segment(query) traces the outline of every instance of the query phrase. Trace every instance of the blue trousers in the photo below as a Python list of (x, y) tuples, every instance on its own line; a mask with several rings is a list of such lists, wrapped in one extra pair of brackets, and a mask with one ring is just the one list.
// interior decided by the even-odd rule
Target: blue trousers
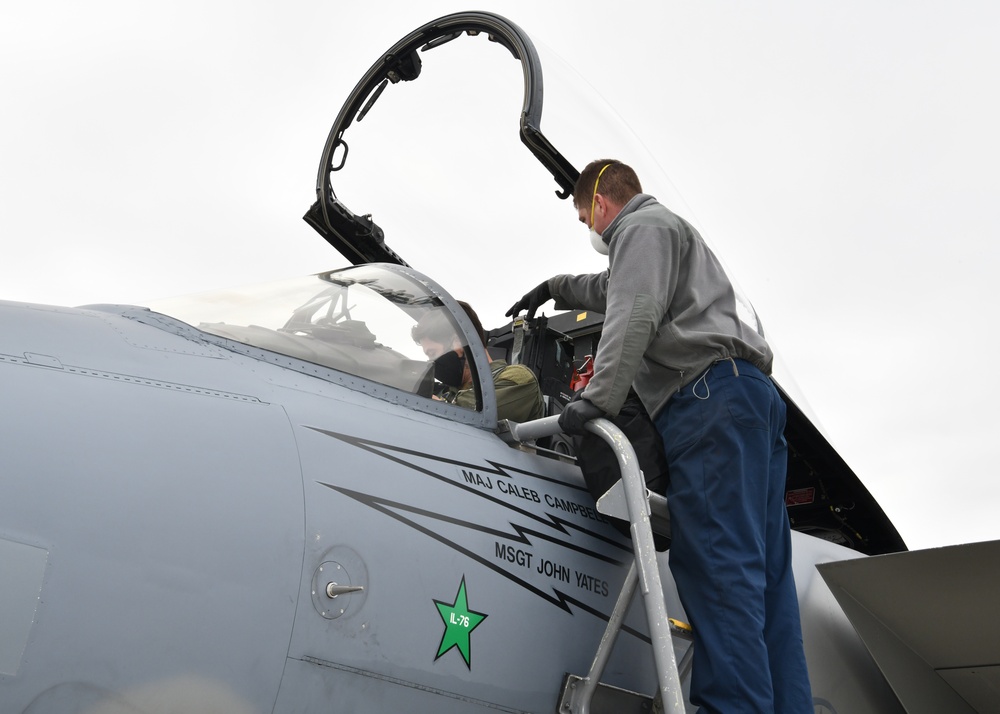
[(810, 714), (814, 711), (802, 642), (800, 616), (792, 571), (790, 533), (784, 497), (787, 465), (787, 444), (784, 437), (785, 406), (771, 380), (748, 361), (721, 361), (673, 396), (654, 420), (664, 442), (671, 478), (667, 495), (673, 534), (669, 560), (680, 598), (694, 630), (695, 642), (690, 699), (705, 712), (730, 714), (740, 712), (792, 714)]

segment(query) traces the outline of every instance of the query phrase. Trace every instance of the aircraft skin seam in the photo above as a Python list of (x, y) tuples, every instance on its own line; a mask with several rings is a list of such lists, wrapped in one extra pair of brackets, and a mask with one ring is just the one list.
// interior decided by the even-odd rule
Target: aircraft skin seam
[[(131, 346), (140, 349), (212, 359), (225, 359), (226, 357), (218, 347), (204, 340), (200, 331), (185, 324), (186, 329), (181, 329), (174, 322), (153, 318), (154, 312), (137, 315), (132, 310), (120, 315), (99, 314), (95, 316), (106, 324)], [(200, 348), (168, 346), (137, 340), (135, 330), (123, 330), (117, 316), (157, 330), (181, 337), (185, 340), (185, 345), (195, 344)]]
[(21, 358), (0, 354), (0, 362), (25, 367), (46, 369), (64, 372), (78, 376), (90, 377), (128, 384), (158, 388), (179, 392), (221, 398), (248, 403), (268, 404), (255, 397), (246, 395), (196, 387), (179, 383), (175, 383), (101, 370), (95, 370), (67, 365), (56, 366), (37, 364)]
[(304, 656), (296, 659), (306, 663), (338, 670), (387, 682), (437, 695), (443, 696), (487, 708), (512, 714), (527, 714), (521, 710), (504, 707), (485, 701), (452, 692), (387, 675), (311, 656)]
[(445, 403), (432, 400), (336, 369), (235, 341), (205, 333), (204, 340), (208, 343), (237, 354), (323, 381), (328, 384), (348, 389), (376, 399), (427, 414), (439, 416), (461, 423), (483, 428), (483, 412), (476, 412), (452, 405), (440, 406)]

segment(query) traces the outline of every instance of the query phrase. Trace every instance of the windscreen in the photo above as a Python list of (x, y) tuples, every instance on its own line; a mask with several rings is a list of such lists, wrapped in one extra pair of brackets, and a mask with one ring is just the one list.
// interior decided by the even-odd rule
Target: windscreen
[[(456, 350), (464, 355), (468, 345), (446, 307), (420, 282), (383, 266), (367, 265), (254, 287), (226, 290), (151, 303), (150, 308), (190, 324), (203, 332), (264, 350), (305, 361), (425, 397), (448, 399), (463, 388), (472, 389), (472, 377)], [(475, 397), (459, 405), (475, 409)]]

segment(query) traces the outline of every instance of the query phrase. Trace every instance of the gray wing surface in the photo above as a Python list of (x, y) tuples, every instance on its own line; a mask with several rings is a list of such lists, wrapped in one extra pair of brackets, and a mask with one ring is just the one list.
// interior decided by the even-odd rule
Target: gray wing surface
[(1000, 712), (1000, 619), (996, 617), (1000, 600), (1000, 540), (821, 564), (818, 569), (908, 713), (940, 712)]

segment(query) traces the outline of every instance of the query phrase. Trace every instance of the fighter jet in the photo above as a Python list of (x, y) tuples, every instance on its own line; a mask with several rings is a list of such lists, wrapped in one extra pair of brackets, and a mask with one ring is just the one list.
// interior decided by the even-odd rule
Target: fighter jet
[[(601, 315), (568, 313), (496, 327), (486, 345), (444, 282), (406, 264), (374, 217), (382, 206), (351, 210), (333, 187), (349, 164), (380, 154), (348, 149), (345, 132), (423, 74), (424, 62), (456, 40), (500, 53), (524, 84), (517, 136), (557, 185), (544, 199), (558, 206), (571, 193), (580, 159), (543, 134), (543, 64), (537, 44), (514, 23), (490, 13), (457, 13), (416, 28), (379, 56), (347, 98), (324, 147), (308, 222), (354, 265), (303, 278), (143, 305), (93, 305), (75, 308), (0, 302), (0, 446), (0, 711), (39, 714), (157, 714), (168, 712), (458, 712), (649, 711), (661, 683), (649, 619), (637, 602), (624, 612), (592, 701), (581, 704), (571, 690), (586, 682), (623, 588), (628, 586), (636, 549), (586, 487), (569, 440), (551, 432), (538, 439), (499, 418), (488, 353), (534, 369), (550, 416), (566, 403), (600, 335)], [(815, 425), (779, 367), (774, 376), (788, 403), (790, 460), (787, 493), (806, 650), (816, 712), (993, 711), (996, 706), (996, 625), (973, 614), (955, 618), (968, 593), (996, 593), (996, 576), (981, 566), (997, 558), (996, 545), (912, 555), (867, 489)], [(476, 399), (468, 409), (438, 398), (446, 384), (413, 335), (429, 319), (448, 325), (466, 354)], [(682, 623), (685, 617), (669, 576), (668, 551), (656, 557), (665, 611)], [(378, 186), (368, 196), (388, 200), (394, 155), (370, 172)], [(693, 641), (680, 626), (671, 646), (674, 661), (683, 663)], [(422, 176), (432, 182), (441, 147), (423, 146)], [(764, 330), (748, 300), (743, 319)], [(928, 581), (938, 597), (920, 600)]]

